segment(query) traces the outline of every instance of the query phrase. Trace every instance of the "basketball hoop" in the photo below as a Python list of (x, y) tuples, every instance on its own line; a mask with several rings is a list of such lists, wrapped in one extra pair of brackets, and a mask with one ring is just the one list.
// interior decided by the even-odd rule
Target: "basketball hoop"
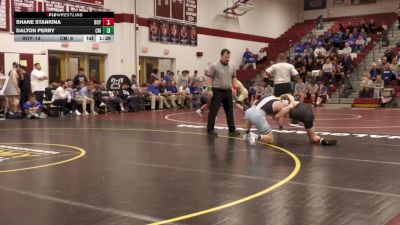
[(223, 12), (228, 15), (232, 15), (233, 17), (238, 19), (239, 16), (242, 16), (254, 8), (253, 4), (247, 3), (249, 0), (238, 0), (230, 7), (226, 8)]

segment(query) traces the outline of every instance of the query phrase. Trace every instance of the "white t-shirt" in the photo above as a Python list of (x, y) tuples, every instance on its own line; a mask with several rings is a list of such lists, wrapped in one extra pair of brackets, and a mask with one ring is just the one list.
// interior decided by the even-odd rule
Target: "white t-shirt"
[(347, 54), (350, 55), (352, 51), (352, 49), (350, 46), (348, 47), (343, 48), (343, 54)]
[(187, 87), (185, 90), (182, 85), (179, 89), (179, 92), (184, 95), (189, 95), (190, 93), (190, 89)]
[(333, 73), (333, 67), (332, 63), (326, 64), (326, 62), (323, 66), (322, 70), (324, 71), (322, 72), (329, 73)]
[(46, 76), (44, 72), (40, 70), (34, 69), (31, 73), (31, 85), (32, 93), (36, 92), (37, 91), (45, 91), (45, 88), (48, 87), (48, 80), (39, 80), (39, 78), (47, 77)]
[(266, 72), (274, 77), (274, 84), (287, 83), (288, 83), (291, 81), (291, 77), (293, 76), (297, 76), (298, 74), (298, 72), (292, 64), (286, 63), (277, 63), (266, 69)]
[(66, 99), (70, 100), (71, 98), (70, 92), (66, 89), (62, 88), (64, 87), (61, 87), (61, 86), (57, 88), (53, 94), (52, 98), (52, 102), (56, 101), (54, 100), (62, 99)]

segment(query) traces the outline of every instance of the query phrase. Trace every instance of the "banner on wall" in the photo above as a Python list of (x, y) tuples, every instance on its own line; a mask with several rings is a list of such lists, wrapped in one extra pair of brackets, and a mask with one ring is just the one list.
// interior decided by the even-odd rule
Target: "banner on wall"
[(197, 27), (195, 26), (190, 26), (189, 37), (189, 45), (193, 46), (197, 46), (198, 39), (197, 34)]
[(149, 40), (152, 42), (159, 42), (160, 40), (160, 24), (158, 20), (153, 19), (149, 19)]
[(185, 24), (181, 24), (179, 25), (180, 29), (179, 28), (180, 32), (180, 36), (179, 34), (180, 38), (180, 42), (179, 43), (183, 45), (188, 45), (189, 43), (189, 26)]
[(325, 9), (326, 7), (326, 0), (304, 0), (304, 10), (310, 10)]
[(172, 0), (171, 13), (172, 14), (171, 17), (173, 19), (180, 20), (184, 20), (184, 0)]
[(172, 22), (168, 23), (170, 24), (170, 43), (177, 44), (178, 44), (180, 40), (179, 39), (180, 34), (179, 33), (179, 27), (178, 23)]
[(197, 21), (197, 0), (185, 0), (185, 20), (189, 22), (196, 23)]
[(9, 19), (9, 1), (7, 0), (0, 0), (0, 31), (8, 31)]
[(170, 40), (170, 35), (169, 22), (167, 21), (160, 21), (160, 42), (164, 43), (168, 43)]
[(171, 18), (171, 0), (155, 0), (155, 14), (158, 18), (159, 17)]

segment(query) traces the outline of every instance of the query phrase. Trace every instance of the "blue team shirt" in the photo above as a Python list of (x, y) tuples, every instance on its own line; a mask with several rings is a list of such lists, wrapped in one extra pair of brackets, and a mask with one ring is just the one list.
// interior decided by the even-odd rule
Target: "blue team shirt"
[(168, 91), (172, 93), (178, 93), (178, 90), (176, 86), (168, 86), (167, 88), (167, 92)]
[(155, 95), (159, 95), (160, 91), (160, 89), (156, 87), (155, 88), (153, 84), (149, 85), (148, 88), (149, 92), (153, 93)]
[(387, 80), (392, 79), (390, 78), (394, 75), (393, 74), (391, 70), (384, 70), (382, 74), (382, 76), (383, 80)]
[(39, 109), (43, 109), (43, 105), (39, 102), (37, 101), (36, 100), (34, 104), (31, 104), (28, 100), (25, 104), (24, 102), (23, 108), (26, 110), (30, 110), (28, 109), (38, 107)]

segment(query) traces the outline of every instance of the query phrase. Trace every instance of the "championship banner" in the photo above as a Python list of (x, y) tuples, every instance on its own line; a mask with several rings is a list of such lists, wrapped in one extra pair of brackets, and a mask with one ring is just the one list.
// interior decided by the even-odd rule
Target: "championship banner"
[(178, 24), (174, 22), (170, 22), (169, 24), (170, 32), (170, 43), (177, 44), (179, 44), (180, 40), (179, 24), (178, 26)]
[(197, 46), (198, 42), (197, 27), (195, 26), (190, 26), (189, 37), (189, 45), (193, 46)]
[(9, 29), (9, 0), (0, 0), (0, 31), (8, 31)]
[(160, 42), (164, 43), (168, 43), (170, 40), (170, 35), (169, 22), (167, 21), (160, 21)]
[(149, 41), (154, 42), (159, 42), (160, 40), (160, 32), (159, 21), (154, 19), (149, 19)]
[(180, 41), (179, 43), (183, 45), (188, 45), (189, 43), (189, 29), (188, 25), (184, 24), (181, 24), (179, 25), (180, 29)]

